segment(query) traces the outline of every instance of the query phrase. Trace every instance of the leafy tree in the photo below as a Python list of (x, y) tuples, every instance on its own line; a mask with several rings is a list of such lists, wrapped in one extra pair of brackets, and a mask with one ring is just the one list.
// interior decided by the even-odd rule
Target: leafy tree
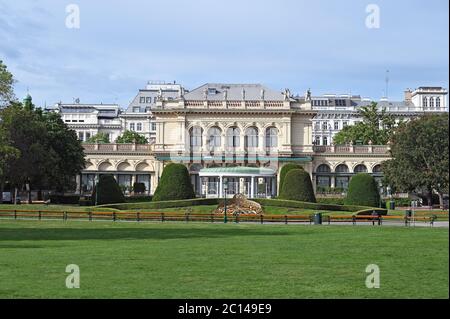
[(117, 138), (116, 143), (124, 144), (127, 143), (144, 144), (148, 144), (148, 139), (142, 135), (136, 132), (131, 131), (127, 130), (122, 135)]
[(286, 175), (280, 196), (281, 199), (292, 200), (307, 202), (317, 202), (315, 197), (311, 179), (309, 173), (308, 173), (302, 169), (291, 169)]
[(373, 176), (366, 173), (359, 173), (352, 177), (350, 181), (347, 196), (344, 201), (346, 205), (356, 205), (374, 207), (379, 207), (380, 201), (380, 196), (377, 184)]
[(95, 135), (92, 136), (88, 139), (87, 139), (86, 143), (101, 144), (105, 144), (110, 143), (109, 135), (105, 133), (101, 132), (100, 132)]
[(439, 196), (441, 207), (443, 204), (443, 196), (444, 192), (448, 192), (449, 182), (449, 118), (447, 113), (442, 115), (429, 115), (418, 118), (398, 127), (392, 139), (391, 152), (392, 159), (383, 163), (382, 167), (385, 178), (385, 184), (390, 185), (394, 191), (412, 192), (413, 191), (425, 191), (427, 195), (429, 206), (432, 202), (432, 192), (436, 191)]
[(373, 102), (368, 106), (360, 107), (359, 114), (362, 118), (362, 122), (344, 128), (334, 136), (334, 144), (354, 144), (359, 141), (366, 145), (371, 143), (375, 145), (386, 145), (392, 136), (395, 126), (395, 119), (393, 115), (386, 112), (384, 107), (380, 112), (378, 109), (377, 103)]
[[(8, 133), (4, 128), (0, 126), (0, 203), (2, 202), (3, 196), (4, 185), (6, 181), (6, 176), (7, 166), (9, 161), (17, 159), (20, 155), (20, 151), (12, 145), (12, 143), (9, 138)], [(1, 117), (1, 111), (0, 113), (0, 119)]]
[(189, 173), (187, 169), (184, 165), (180, 164), (170, 163), (165, 167), (163, 171), (159, 182), (156, 190), (153, 197), (153, 201), (160, 201), (175, 200), (190, 199), (195, 198), (195, 194), (190, 178)]
[(14, 96), (13, 89), (14, 80), (13, 76), (8, 70), (6, 66), (3, 62), (4, 61), (0, 60), (0, 107), (6, 106), (10, 101), (14, 100)]

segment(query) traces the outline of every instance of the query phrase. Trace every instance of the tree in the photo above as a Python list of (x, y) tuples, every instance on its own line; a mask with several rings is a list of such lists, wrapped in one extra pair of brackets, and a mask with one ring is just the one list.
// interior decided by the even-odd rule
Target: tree
[(429, 206), (432, 202), (432, 192), (434, 191), (439, 195), (441, 207), (443, 204), (443, 196), (444, 192), (448, 191), (449, 183), (449, 118), (447, 113), (442, 115), (427, 115), (413, 120), (398, 127), (393, 136), (390, 153), (393, 158), (383, 163), (382, 167), (385, 178), (385, 184), (389, 185), (394, 191), (411, 192), (424, 190), (427, 195)]
[(164, 169), (157, 187), (152, 200), (157, 201), (178, 200), (195, 198), (195, 194), (190, 178), (189, 173), (187, 169), (184, 165), (180, 164), (170, 163)]
[(110, 143), (109, 135), (105, 133), (101, 132), (100, 132), (95, 135), (92, 136), (88, 139), (87, 139), (86, 143), (101, 144), (105, 144)]
[[(8, 133), (4, 128), (0, 126), (0, 204), (3, 199), (3, 195), (4, 185), (6, 181), (6, 176), (7, 166), (9, 161), (14, 160), (20, 157), (20, 151), (12, 145), (12, 143), (9, 138)], [(1, 117), (1, 111), (0, 113), (0, 119)]]
[(347, 126), (335, 135), (333, 140), (335, 144), (355, 144), (358, 140), (363, 144), (367, 145), (371, 143), (375, 145), (386, 145), (392, 136), (396, 124), (394, 116), (386, 112), (385, 107), (380, 112), (378, 109), (377, 103), (373, 102), (368, 106), (361, 107), (358, 114), (362, 117), (362, 121), (354, 125)]
[(125, 203), (125, 198), (119, 185), (115, 179), (112, 175), (100, 175), (99, 180), (94, 189), (92, 195), (92, 204), (95, 205), (111, 204), (120, 203)]
[(316, 202), (316, 200), (310, 176), (307, 172), (302, 169), (291, 169), (286, 175), (280, 196), (281, 199), (292, 200), (307, 202)]
[(380, 201), (380, 196), (377, 184), (373, 176), (366, 173), (359, 173), (352, 177), (350, 181), (347, 196), (344, 201), (346, 205), (356, 205), (374, 207), (379, 207)]
[(142, 135), (138, 133), (132, 131), (126, 130), (122, 135), (117, 138), (116, 143), (125, 144), (125, 143), (144, 144), (148, 144), (148, 139)]
[(3, 62), (4, 61), (0, 60), (0, 108), (4, 106), (8, 105), (9, 102), (14, 100), (13, 85), (15, 81), (14, 80), (13, 76), (8, 70), (6, 66)]
[(292, 163), (288, 163), (283, 166), (280, 171), (280, 180), (279, 189), (279, 193), (282, 193), (283, 183), (284, 185), (285, 178), (288, 172), (293, 169), (303, 169), (303, 167), (301, 165)]

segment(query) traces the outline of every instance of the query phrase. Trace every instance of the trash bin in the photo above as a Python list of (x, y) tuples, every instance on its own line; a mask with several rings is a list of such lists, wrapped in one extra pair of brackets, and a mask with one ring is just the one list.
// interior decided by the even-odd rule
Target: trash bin
[(315, 213), (314, 216), (314, 224), (317, 225), (321, 225), (322, 223), (322, 213)]
[(389, 209), (391, 210), (395, 210), (395, 201), (390, 201), (389, 204)]

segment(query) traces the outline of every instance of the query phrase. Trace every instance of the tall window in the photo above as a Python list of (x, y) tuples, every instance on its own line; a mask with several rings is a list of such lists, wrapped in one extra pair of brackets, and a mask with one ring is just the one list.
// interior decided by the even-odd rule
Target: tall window
[(436, 107), (439, 108), (440, 108), (440, 97), (436, 97)]
[(316, 145), (320, 145), (320, 136), (316, 136), (315, 139), (314, 144)]
[(323, 145), (328, 145), (328, 140), (327, 136), (324, 136), (323, 139)]
[(423, 107), (427, 107), (428, 105), (428, 101), (427, 97), (423, 97)]
[(145, 97), (140, 97), (140, 103), (145, 103)]
[(334, 123), (334, 130), (339, 130), (339, 123), (340, 122), (336, 121)]
[[(202, 145), (202, 137), (203, 131), (201, 127), (192, 127), (190, 131), (190, 146), (193, 147), (201, 147)], [(151, 124), (155, 124), (157, 123), (153, 123)]]
[(322, 125), (322, 130), (327, 130), (328, 128), (328, 122), (323, 122)]
[(320, 130), (320, 122), (315, 122), (315, 130)]
[(135, 131), (135, 123), (130, 123), (129, 125), (130, 131)]
[(349, 126), (348, 125), (348, 121), (343, 121), (343, 127)]
[(354, 170), (355, 173), (367, 173), (367, 167), (365, 165), (361, 164), (360, 164), (356, 166)]
[(277, 128), (273, 127), (270, 127), (266, 129), (266, 147), (273, 148), (278, 146), (278, 133)]
[(434, 106), (434, 98), (432, 97), (430, 97), (429, 103), (431, 108), (435, 107)]
[(245, 133), (245, 146), (248, 148), (254, 148), (258, 147), (258, 129), (254, 127), (251, 127), (247, 129)]
[(235, 127), (232, 127), (227, 130), (227, 147), (232, 148), (236, 148), (240, 146), (240, 132), (239, 128)]
[(151, 103), (152, 99), (151, 97), (146, 97), (146, 102), (147, 104)]
[(216, 127), (213, 127), (209, 129), (208, 134), (208, 143), (210, 147), (211, 148), (220, 147), (221, 145), (221, 132), (220, 128)]
[(136, 126), (136, 130), (138, 131), (142, 131), (142, 123), (137, 123)]
[(157, 123), (153, 122), (151, 124), (151, 129), (152, 131), (156, 131), (156, 124)]

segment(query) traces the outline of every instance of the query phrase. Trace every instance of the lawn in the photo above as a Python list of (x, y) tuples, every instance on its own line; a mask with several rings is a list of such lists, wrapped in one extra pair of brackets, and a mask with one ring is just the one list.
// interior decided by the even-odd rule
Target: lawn
[[(89, 298), (344, 298), (449, 298), (448, 276), (449, 256), (448, 228), (421, 228), (349, 226), (299, 226), (232, 224), (91, 222), (75, 221), (14, 221), (0, 220), (0, 298)], [(365, 267), (370, 264), (378, 264), (381, 274), (381, 288), (368, 290), (365, 285)], [(67, 264), (79, 264), (81, 276), (81, 289), (69, 289), (65, 287)]]

